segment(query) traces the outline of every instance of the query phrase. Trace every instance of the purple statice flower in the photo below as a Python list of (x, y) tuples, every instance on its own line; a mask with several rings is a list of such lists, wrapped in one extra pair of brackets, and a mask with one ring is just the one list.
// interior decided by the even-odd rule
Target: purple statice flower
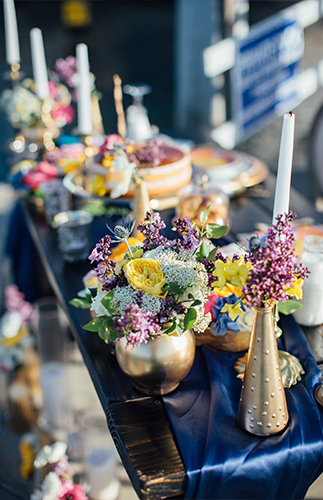
[(165, 228), (166, 226), (164, 222), (160, 217), (159, 213), (155, 213), (151, 210), (146, 213), (144, 221), (137, 226), (137, 230), (140, 231), (145, 238), (142, 247), (144, 251), (148, 251), (157, 248), (158, 246), (167, 244), (168, 240), (163, 235), (162, 237), (159, 233), (160, 230)]
[(107, 262), (105, 263), (99, 263), (97, 267), (94, 270), (96, 274), (98, 281), (104, 285), (107, 284), (111, 277), (111, 275), (113, 275), (115, 270), (116, 264), (114, 261), (107, 260)]
[(166, 296), (166, 298), (159, 301), (161, 305), (160, 310), (157, 314), (158, 322), (160, 324), (164, 324), (168, 322), (175, 316), (185, 314), (186, 310), (182, 304), (178, 303), (175, 299), (170, 296)]
[(94, 261), (102, 261), (106, 262), (111, 252), (110, 248), (111, 240), (110, 236), (107, 235), (100, 239), (100, 240), (92, 251), (88, 258), (91, 262), (92, 265)]
[(117, 276), (117, 274), (112, 274), (106, 278), (106, 279), (103, 283), (103, 289), (107, 291), (113, 290), (117, 287), (124, 287), (128, 285), (128, 282), (123, 270), (122, 268), (120, 272)]
[(131, 304), (125, 307), (124, 313), (121, 317), (114, 320), (115, 332), (119, 340), (125, 336), (127, 340), (127, 348), (130, 344), (133, 348), (138, 346), (142, 343), (147, 343), (149, 340), (160, 336), (160, 332), (161, 328), (157, 321), (156, 316), (151, 312), (143, 312), (137, 304)]
[(184, 251), (193, 253), (199, 246), (199, 231), (197, 227), (193, 224), (190, 218), (185, 217), (182, 219), (178, 219), (174, 221), (174, 226), (177, 232), (182, 235), (183, 239), (182, 247)]
[(292, 211), (288, 214), (279, 214), (276, 218), (277, 222), (270, 227), (266, 234), (266, 244), (263, 246), (260, 245), (257, 251), (251, 252), (246, 256), (246, 260), (250, 262), (253, 266), (249, 273), (247, 281), (243, 288), (247, 307), (258, 306), (266, 303), (270, 300), (279, 301), (286, 301), (288, 296), (284, 290), (291, 287), (295, 277), (300, 278), (305, 278), (308, 269), (296, 264), (296, 259), (294, 247), (295, 239), (290, 223), (297, 216)]
[(137, 149), (131, 153), (126, 152), (128, 157), (129, 161), (137, 164), (137, 166), (144, 167), (157, 167), (165, 160), (166, 156), (161, 146), (162, 141), (158, 139), (153, 141), (148, 141), (146, 145), (141, 147)]
[[(213, 272), (215, 269), (215, 263), (205, 258), (200, 261), (204, 266), (207, 273), (208, 279), (208, 286), (211, 287), (214, 282), (218, 280), (219, 279), (215, 276), (213, 276)], [(218, 257), (219, 256), (215, 257), (218, 258)]]
[[(234, 333), (236, 335), (240, 329), (239, 325), (234, 321), (231, 320), (227, 312), (220, 312), (226, 303), (231, 304), (235, 304), (238, 300), (235, 294), (231, 294), (230, 296), (226, 297), (216, 297), (215, 302), (212, 308), (212, 315), (214, 319), (210, 325), (210, 330), (213, 335), (225, 335), (228, 330), (232, 330)], [(241, 304), (242, 309), (245, 310), (243, 304)]]

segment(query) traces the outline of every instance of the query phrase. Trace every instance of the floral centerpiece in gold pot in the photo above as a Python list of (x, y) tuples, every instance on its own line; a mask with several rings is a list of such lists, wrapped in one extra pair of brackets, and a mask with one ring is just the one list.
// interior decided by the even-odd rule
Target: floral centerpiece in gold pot
[[(104, 341), (116, 340), (116, 355), (120, 366), (132, 379), (136, 387), (145, 392), (152, 394), (164, 394), (174, 390), (193, 365), (195, 350), (195, 332), (203, 332), (211, 321), (211, 314), (204, 314), (204, 305), (212, 290), (212, 284), (216, 278), (212, 274), (215, 268), (213, 260), (217, 249), (211, 249), (211, 243), (207, 238), (219, 238), (227, 231), (227, 226), (207, 225), (207, 210), (201, 213), (202, 226), (200, 230), (187, 218), (175, 220), (173, 229), (180, 234), (182, 238), (168, 239), (159, 232), (166, 228), (158, 213), (147, 212), (145, 219), (137, 228), (144, 238), (141, 244), (130, 247), (122, 260), (117, 262), (110, 260), (111, 251), (110, 246), (113, 242), (127, 242), (133, 227), (117, 226), (97, 244), (89, 257), (92, 263), (97, 262), (95, 270), (99, 284), (88, 303), (97, 316), (83, 328), (97, 332)], [(85, 302), (74, 298), (71, 304), (81, 307), (86, 307)]]

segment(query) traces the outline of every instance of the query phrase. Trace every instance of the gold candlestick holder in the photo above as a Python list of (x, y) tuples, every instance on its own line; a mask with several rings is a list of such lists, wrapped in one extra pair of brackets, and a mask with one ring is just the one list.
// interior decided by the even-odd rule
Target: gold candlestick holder
[(14, 64), (12, 64), (10, 70), (10, 78), (13, 86), (17, 84), (21, 79), (22, 78), (22, 74), (20, 71), (20, 64), (18, 63)]

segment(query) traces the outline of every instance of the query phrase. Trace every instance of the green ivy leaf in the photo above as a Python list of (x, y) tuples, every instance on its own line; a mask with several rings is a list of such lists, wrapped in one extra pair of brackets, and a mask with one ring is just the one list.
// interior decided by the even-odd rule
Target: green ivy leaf
[(173, 333), (171, 332), (175, 331), (176, 327), (176, 321), (174, 317), (171, 325), (164, 333), (166, 334)]
[(100, 325), (98, 332), (98, 334), (102, 340), (103, 339), (106, 342), (108, 340), (109, 336), (109, 327), (106, 321)]
[(208, 258), (209, 255), (211, 242), (209, 240), (203, 239), (200, 245), (199, 250), (199, 259), (201, 259)]
[(197, 313), (195, 309), (193, 308), (189, 308), (184, 318), (184, 331), (191, 329), (194, 325), (197, 315)]
[(112, 306), (113, 300), (113, 290), (111, 290), (101, 301), (102, 305), (109, 311), (110, 315), (113, 315), (114, 311), (113, 304)]
[(163, 286), (162, 290), (165, 291), (170, 291), (178, 295), (182, 295), (184, 292), (176, 283), (172, 282), (169, 283)]
[(93, 319), (88, 323), (83, 326), (82, 328), (88, 331), (94, 332), (98, 332), (99, 329), (101, 325), (104, 321), (105, 317), (101, 316), (102, 317), (97, 317)]
[(194, 307), (202, 304), (202, 302), (200, 300), (196, 299), (191, 305), (190, 307)]
[(297, 310), (303, 307), (303, 305), (297, 301), (292, 299), (290, 299), (285, 302), (279, 302), (278, 307), (279, 314), (280, 313), (286, 315), (292, 314)]
[(225, 225), (225, 226), (217, 224), (211, 223), (206, 225), (206, 234), (208, 238), (212, 238), (217, 239), (222, 237), (227, 231), (229, 226)]
[(202, 225), (205, 225), (208, 219), (209, 210), (211, 206), (210, 204), (206, 209), (200, 212), (200, 221)]
[(216, 247), (212, 249), (208, 256), (208, 259), (213, 261), (214, 259), (215, 261), (215, 258), (217, 251), (219, 247)]
[(84, 309), (89, 309), (91, 306), (92, 300), (91, 302), (86, 299), (77, 298), (73, 298), (70, 302), (69, 300), (69, 304), (77, 308)]

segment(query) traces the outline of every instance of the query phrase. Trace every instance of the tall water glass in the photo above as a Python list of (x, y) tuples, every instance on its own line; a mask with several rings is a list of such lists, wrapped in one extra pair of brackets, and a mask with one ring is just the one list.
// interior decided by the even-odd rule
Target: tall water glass
[(67, 355), (68, 339), (67, 335), (68, 327), (66, 316), (54, 297), (45, 297), (35, 302), (34, 326), (36, 334), (39, 355), (41, 363), (40, 372), (40, 376), (43, 395), (43, 402), (41, 416), (40, 420), (42, 424), (50, 429), (66, 429), (70, 423), (71, 417), (71, 412), (69, 402), (67, 372)]

